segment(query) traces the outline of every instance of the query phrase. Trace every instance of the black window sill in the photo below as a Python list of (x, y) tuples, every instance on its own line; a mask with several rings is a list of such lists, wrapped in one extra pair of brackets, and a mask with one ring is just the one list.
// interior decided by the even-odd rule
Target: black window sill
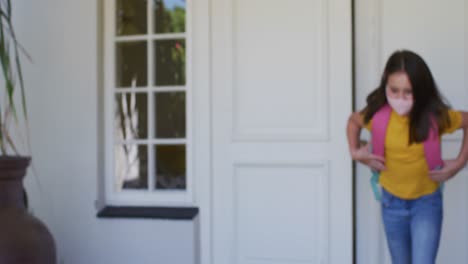
[(127, 218), (150, 219), (156, 219), (179, 220), (192, 220), (198, 213), (199, 209), (196, 207), (148, 207), (126, 206), (107, 206), (97, 213), (97, 218)]

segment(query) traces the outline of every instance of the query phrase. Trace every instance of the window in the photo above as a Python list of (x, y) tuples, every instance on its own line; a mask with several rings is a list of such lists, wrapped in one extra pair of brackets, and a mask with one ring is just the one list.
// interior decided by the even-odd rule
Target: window
[(190, 58), (189, 5), (185, 0), (106, 0), (105, 15), (105, 121), (106, 200), (113, 205), (189, 205), (193, 202), (191, 166), (191, 119)]

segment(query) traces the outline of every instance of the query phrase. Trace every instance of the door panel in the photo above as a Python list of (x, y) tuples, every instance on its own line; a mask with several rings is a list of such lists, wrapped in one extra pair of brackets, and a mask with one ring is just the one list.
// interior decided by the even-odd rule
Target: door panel
[(345, 130), (347, 118), (351, 110), (351, 54), (350, 1), (304, 0), (283, 1), (259, 0), (213, 0), (212, 13), (213, 142), (213, 263), (241, 264), (352, 263), (352, 169), (346, 143)]

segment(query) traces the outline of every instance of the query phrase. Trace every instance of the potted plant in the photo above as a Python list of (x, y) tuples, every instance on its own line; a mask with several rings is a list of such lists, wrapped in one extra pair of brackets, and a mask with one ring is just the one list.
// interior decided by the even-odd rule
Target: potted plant
[(30, 156), (20, 153), (15, 143), (17, 136), (12, 134), (13, 126), (19, 128), (20, 120), (24, 120), (26, 124), (28, 119), (26, 106), (25, 91), (20, 60), (20, 52), (26, 54), (16, 38), (12, 20), (12, 7), (11, 0), (0, 0), (0, 83), (3, 87), (0, 96), (0, 263), (18, 263), (47, 264), (56, 263), (55, 245), (52, 236), (43, 223), (27, 212), (22, 180), (25, 176), (31, 160)]

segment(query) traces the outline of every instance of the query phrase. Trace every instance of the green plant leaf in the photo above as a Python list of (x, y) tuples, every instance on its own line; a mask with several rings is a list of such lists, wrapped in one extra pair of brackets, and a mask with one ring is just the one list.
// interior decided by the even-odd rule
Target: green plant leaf
[[(19, 43), (16, 38), (12, 23), (12, 0), (0, 0), (0, 61), (1, 73), (3, 74), (7, 100), (0, 105), (0, 155), (8, 155), (7, 151), (12, 150), (15, 154), (19, 154), (14, 142), (10, 136), (9, 128), (7, 124), (12, 116), (16, 123), (19, 124), (18, 117), (15, 100), (15, 91), (19, 90), (20, 102), (24, 114), (24, 118), (27, 126), (28, 117), (25, 87), (21, 62), (20, 53), (24, 53), (28, 59), (30, 59), (24, 48)], [(18, 84), (19, 89), (16, 89)]]
[(15, 61), (18, 78), (21, 91), (21, 97), (24, 116), (26, 120), (28, 120), (28, 116), (25, 92), (23, 77), (22, 72), (21, 62), (20, 62), (18, 46), (19, 46), (16, 37), (16, 35), (11, 24), (11, 19), (10, 21), (10, 34), (14, 43)]
[(12, 12), (11, 5), (11, 0), (7, 0), (7, 12), (9, 17), (11, 17)]

